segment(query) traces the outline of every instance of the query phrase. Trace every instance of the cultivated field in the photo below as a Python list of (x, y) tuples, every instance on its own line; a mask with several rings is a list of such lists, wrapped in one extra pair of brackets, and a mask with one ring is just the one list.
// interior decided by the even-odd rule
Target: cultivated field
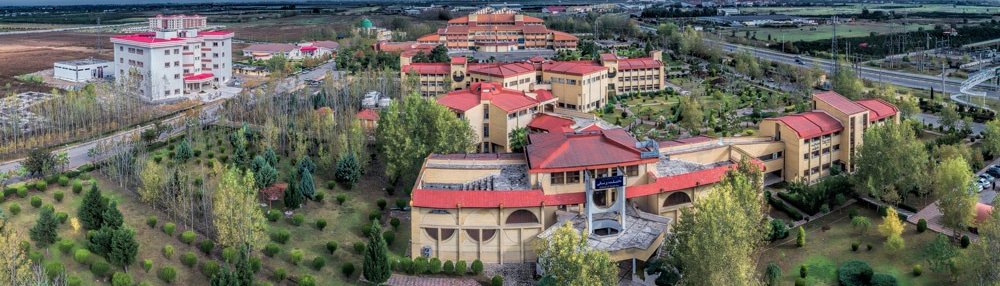
[[(745, 31), (757, 32), (757, 40), (766, 40), (769, 34), (775, 42), (783, 39), (786, 41), (804, 41), (827, 40), (832, 37), (832, 31), (833, 27), (830, 25), (823, 25), (821, 26), (808, 26), (797, 28), (756, 28), (740, 29), (737, 33), (738, 37), (744, 36)], [(865, 22), (856, 22), (837, 26), (837, 36), (843, 38), (869, 36), (873, 31), (877, 34), (887, 34), (894, 31), (902, 32), (915, 31), (922, 27), (926, 30), (931, 30), (935, 26), (928, 24), (921, 25), (913, 24), (906, 25), (896, 24)]]
[[(89, 58), (111, 59), (112, 55), (110, 39), (110, 35), (102, 35), (104, 50), (99, 54), (95, 48), (98, 39), (96, 34), (90, 33), (64, 32), (44, 33), (0, 36), (0, 63), (3, 63), (3, 67), (0, 71), (0, 95), (30, 91), (50, 91), (50, 87), (39, 85), (22, 84), (13, 78), (15, 76), (53, 68), (53, 62)], [(7, 87), (8, 82), (11, 86)]]
[[(853, 5), (830, 7), (759, 7), (739, 8), (743, 12), (748, 13), (767, 14), (773, 12), (778, 14), (799, 15), (825, 15), (848, 14), (855, 14), (859, 13), (866, 8), (870, 10), (875, 9), (881, 9), (895, 11), (898, 13), (919, 13), (924, 12), (957, 13), (990, 14), (1000, 12), (1000, 8), (996, 7), (969, 6), (963, 5), (950, 5), (936, 4), (914, 5), (885, 4), (883, 5)], [(899, 8), (903, 6), (907, 8)]]

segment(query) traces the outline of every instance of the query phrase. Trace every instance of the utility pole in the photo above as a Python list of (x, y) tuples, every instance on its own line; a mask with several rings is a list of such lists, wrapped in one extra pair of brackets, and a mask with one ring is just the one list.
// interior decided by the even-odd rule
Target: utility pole
[(837, 33), (836, 35), (837, 29), (837, 16), (835, 15), (831, 17), (832, 27), (831, 50), (831, 58), (833, 62), (833, 73), (835, 74), (839, 71), (839, 66), (837, 56), (838, 52), (837, 51)]

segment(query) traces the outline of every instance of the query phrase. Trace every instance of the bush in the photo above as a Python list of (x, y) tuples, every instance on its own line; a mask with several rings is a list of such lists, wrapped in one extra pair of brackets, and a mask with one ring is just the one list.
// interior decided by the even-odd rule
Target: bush
[(428, 270), (429, 270), (431, 274), (439, 274), (442, 270), (442, 262), (437, 258), (435, 257), (430, 259), (429, 263), (428, 267), (429, 266)]
[(795, 280), (795, 286), (806, 286), (806, 281), (805, 279), (801, 277), (797, 277)]
[(111, 269), (111, 265), (101, 260), (97, 260), (92, 263), (89, 268), (92, 273), (96, 276), (103, 276), (107, 274)]
[(390, 225), (392, 226), (393, 230), (397, 230), (400, 224), (400, 220), (397, 218), (392, 218), (390, 221)]
[(53, 197), (57, 202), (62, 202), (62, 201), (64, 197), (64, 192), (61, 190), (57, 190), (59, 191), (54, 192)]
[(919, 219), (917, 224), (917, 228), (916, 228), (918, 233), (922, 233), (926, 231), (927, 227), (927, 223), (925, 219), (921, 218), (922, 219)]
[(281, 218), (281, 214), (280, 211), (272, 210), (268, 212), (267, 216), (268, 220), (272, 222), (276, 222)]
[(57, 261), (50, 261), (43, 266), (47, 274), (49, 279), (53, 279), (61, 275), (65, 274), (65, 266), (61, 262)]
[(321, 232), (327, 225), (327, 221), (324, 219), (321, 218), (316, 220), (315, 224), (318, 230), (319, 229)]
[(266, 256), (271, 257), (275, 257), (273, 256), (281, 251), (280, 247), (278, 244), (271, 242), (273, 243), (268, 243), (265, 247), (263, 252)]
[(282, 268), (279, 268), (274, 271), (272, 278), (276, 281), (280, 283), (281, 282), (287, 278), (287, 274), (286, 270)]
[(341, 267), (341, 271), (345, 276), (346, 277), (350, 278), (355, 270), (355, 269), (354, 265), (350, 262), (345, 262)]
[(796, 244), (798, 247), (802, 247), (805, 246), (806, 243), (805, 238), (805, 232), (803, 227), (799, 225), (797, 238), (796, 240)]
[(186, 231), (182, 233), (181, 237), (181, 241), (185, 243), (186, 244), (191, 245), (194, 241), (195, 237), (195, 233), (192, 231)]
[(197, 260), (198, 260), (196, 256), (193, 252), (187, 252), (182, 255), (181, 260), (182, 264), (190, 268), (197, 264)]
[(165, 245), (162, 251), (163, 255), (168, 259), (171, 259), (173, 254), (174, 254), (174, 248), (170, 245)]
[(338, 243), (334, 241), (330, 241), (326, 243), (326, 248), (329, 252), (330, 254), (334, 254), (338, 247)]
[(285, 244), (290, 238), (291, 233), (287, 230), (280, 230), (274, 235), (273, 240), (276, 242), (281, 244)]
[(343, 205), (346, 200), (346, 196), (343, 194), (338, 194), (336, 197), (336, 202), (337, 200), (338, 204)]
[(770, 197), (765, 198), (771, 206), (785, 213), (790, 216), (793, 220), (797, 221), (803, 219), (803, 215), (794, 209), (790, 207), (780, 200)]
[(163, 230), (168, 236), (172, 236), (176, 229), (176, 227), (174, 223), (167, 223), (163, 226)]
[(30, 200), (30, 204), (32, 207), (37, 208), (41, 207), (42, 203), (41, 198), (38, 196), (32, 196)]
[(449, 275), (453, 275), (455, 270), (454, 265), (454, 264), (450, 259), (443, 264), (443, 269), (444, 273)]
[(158, 164), (162, 162), (162, 156), (157, 155), (153, 157), (154, 162)]
[(35, 189), (41, 192), (43, 192), (47, 190), (48, 182), (44, 181), (39, 181), (35, 183)]
[(303, 253), (300, 249), (295, 249), (290, 252), (289, 259), (290, 263), (294, 265), (298, 265), (303, 259)]
[(336, 186), (336, 182), (334, 181), (327, 181), (326, 183), (327, 189), (332, 190), (334, 190)]
[(360, 254), (364, 253), (364, 252), (366, 248), (366, 244), (363, 242), (355, 242), (353, 246), (356, 253)]
[(428, 260), (424, 257), (420, 257), (416, 258), (413, 263), (412, 274), (416, 274), (419, 275), (427, 272), (428, 268)]
[(202, 150), (198, 149), (194, 150), (193, 153), (194, 157), (200, 157), (202, 152)]
[(769, 236), (769, 240), (773, 241), (787, 237), (788, 233), (787, 224), (781, 219), (775, 219), (770, 221), (771, 229)]
[(295, 226), (301, 226), (303, 223), (305, 218), (304, 217), (302, 214), (294, 214), (291, 220), (291, 224)]
[(153, 261), (149, 259), (143, 260), (142, 267), (147, 274), (152, 268), (153, 266)]
[(455, 265), (455, 273), (460, 276), (462, 276), (466, 274), (467, 270), (467, 262), (463, 260), (459, 260)]
[(325, 265), (325, 260), (323, 257), (319, 256), (317, 257), (315, 257), (312, 261), (312, 267), (316, 270), (318, 271), (322, 269)]
[(967, 248), (971, 243), (971, 242), (970, 238), (966, 235), (963, 235), (961, 238), (961, 242), (960, 244), (963, 249)]
[(86, 265), (90, 263), (90, 258), (91, 252), (86, 249), (79, 249), (74, 252), (73, 257), (76, 262), (82, 265)]
[(133, 280), (131, 276), (125, 273), (121, 272), (115, 272), (112, 276), (112, 285), (115, 286), (131, 286), (134, 284)]
[(56, 212), (56, 217), (60, 224), (65, 224), (65, 223), (68, 219), (68, 214), (64, 212), (58, 212), (57, 214)]
[(321, 191), (317, 191), (314, 196), (314, 201), (321, 203), (324, 201), (325, 197), (325, 193)]
[(75, 194), (79, 194), (81, 193), (83, 189), (83, 185), (81, 180), (79, 179), (75, 179), (72, 184), (72, 192)]
[(915, 264), (912, 270), (912, 274), (917, 277), (922, 275), (923, 269), (922, 265), (918, 264)]
[(484, 270), (484, 266), (482, 262), (478, 259), (474, 260), (471, 266), (471, 268), (474, 274), (479, 275)]
[(872, 244), (868, 243), (866, 246), (868, 251), (871, 251), (873, 248)]
[(199, 244), (199, 249), (204, 253), (209, 256), (214, 248), (214, 242), (209, 239), (203, 239)]
[(401, 210), (405, 208), (407, 205), (407, 201), (404, 199), (399, 198), (401, 199), (395, 199), (395, 204), (396, 208)]
[(16, 192), (17, 192), (18, 197), (23, 198), (27, 197), (28, 189), (22, 186), (23, 187), (18, 188)]
[(504, 284), (504, 279), (498, 274), (496, 275), (494, 275), (491, 281), (491, 286), (503, 286)]
[(852, 260), (842, 265), (838, 270), (838, 279), (843, 286), (863, 286), (868, 284), (873, 275), (873, 269), (867, 262), (856, 260)]
[(44, 259), (44, 255), (41, 251), (35, 250), (33, 250), (29, 252), (29, 259), (32, 263), (36, 264), (41, 263)]
[(155, 228), (156, 225), (158, 221), (156, 217), (155, 216), (151, 216), (147, 218), (147, 225), (151, 228)]
[(381, 218), (382, 214), (380, 211), (374, 210), (370, 212), (368, 217), (370, 221), (373, 221)]
[(377, 206), (378, 206), (380, 210), (385, 210), (385, 208), (387, 205), (387, 203), (385, 199), (378, 199), (377, 202)]
[(235, 248), (231, 247), (225, 247), (222, 252), (222, 255), (223, 261), (231, 264), (236, 263), (238, 258), (239, 258), (239, 254)]
[(851, 249), (856, 252), (859, 248), (860, 246), (860, 242), (852, 242)]
[(58, 242), (57, 245), (58, 250), (64, 254), (69, 254), (75, 245), (74, 241), (70, 239), (64, 238)]
[(899, 284), (896, 278), (890, 274), (879, 273), (881, 274), (874, 274), (871, 278), (869, 285), (874, 286), (898, 286)]
[(210, 278), (219, 273), (221, 269), (218, 263), (212, 260), (208, 260), (203, 264), (201, 268), (201, 272), (207, 277)]
[(828, 204), (822, 204), (820, 208), (820, 212), (823, 213), (828, 213), (830, 210), (830, 208)]
[(253, 273), (258, 273), (260, 270), (262, 266), (262, 262), (261, 258), (257, 257), (251, 257), (249, 260), (251, 269)]
[(802, 278), (807, 278), (808, 274), (808, 268), (806, 264), (802, 264), (800, 267), (800, 271), (799, 271), (801, 279)]
[(164, 267), (159, 270), (158, 274), (158, 278), (163, 281), (169, 284), (173, 282), (176, 278), (176, 270), (175, 270), (171, 267)]
[(15, 202), (16, 203), (12, 203), (9, 207), (9, 212), (13, 215), (17, 215), (21, 212), (21, 208), (19, 204)]
[(60, 176), (57, 181), (59, 185), (65, 187), (69, 185), (70, 181), (69, 177), (65, 176)]
[(80, 277), (73, 275), (69, 275), (71, 276), (67, 276), (66, 281), (66, 285), (69, 286), (78, 286), (82, 285), (82, 280)]

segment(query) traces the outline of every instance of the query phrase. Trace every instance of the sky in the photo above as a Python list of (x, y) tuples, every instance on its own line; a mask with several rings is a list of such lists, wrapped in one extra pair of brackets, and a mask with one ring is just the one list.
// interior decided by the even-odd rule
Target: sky
[[(244, 0), (0, 0), (0, 6), (16, 6), (29, 5), (33, 6), (40, 5), (87, 5), (110, 4), (151, 4), (174, 3), (178, 4), (193, 3), (216, 3), (251, 2)], [(277, 0), (274, 2), (305, 2), (308, 0)], [(256, 3), (261, 1), (252, 1)]]

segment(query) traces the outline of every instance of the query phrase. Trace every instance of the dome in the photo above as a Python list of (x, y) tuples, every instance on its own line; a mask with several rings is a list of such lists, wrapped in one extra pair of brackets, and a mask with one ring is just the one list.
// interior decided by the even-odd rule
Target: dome
[(362, 20), (361, 24), (361, 28), (372, 28), (373, 26), (372, 22), (368, 19), (366, 18)]

